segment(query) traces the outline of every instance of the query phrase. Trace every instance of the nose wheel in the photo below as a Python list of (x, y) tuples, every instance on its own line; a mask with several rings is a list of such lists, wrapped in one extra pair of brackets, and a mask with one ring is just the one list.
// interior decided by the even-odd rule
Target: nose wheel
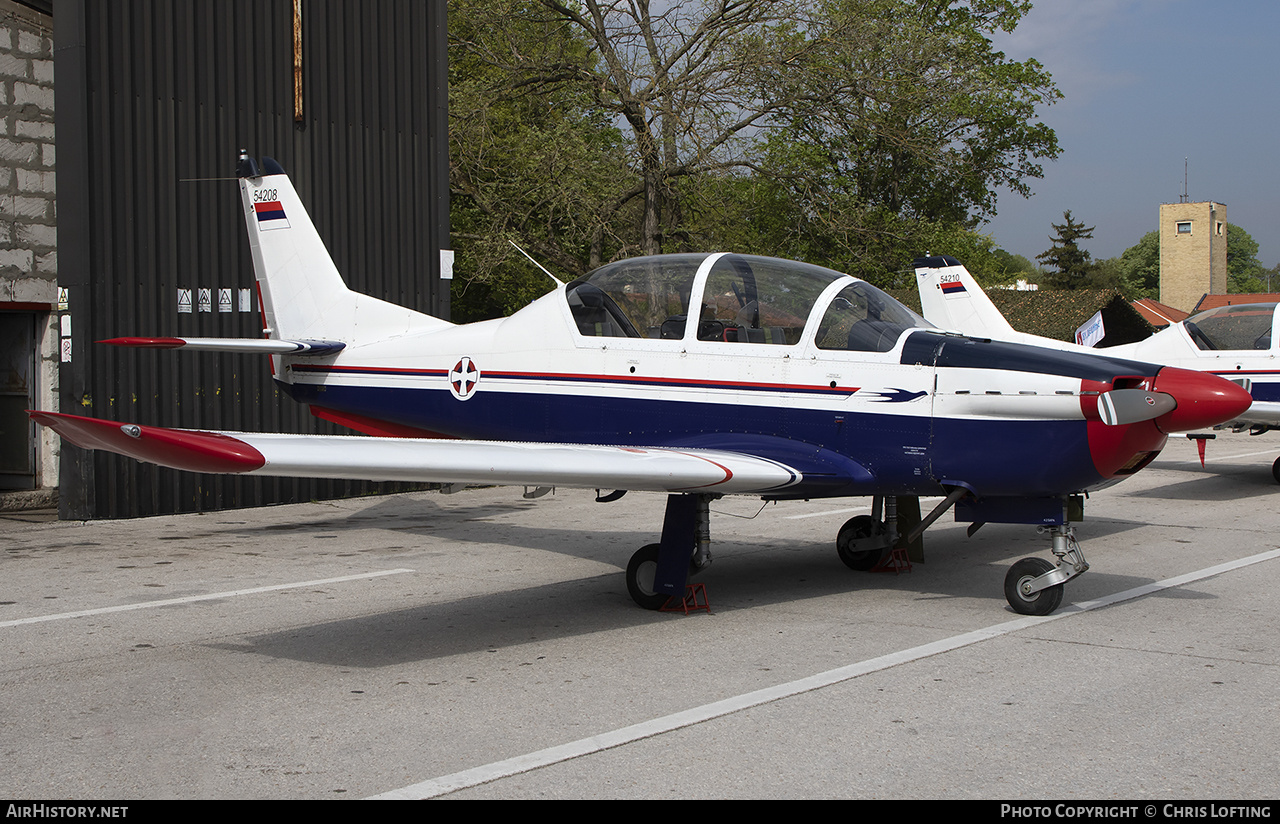
[(1060, 606), (1063, 596), (1064, 585), (1058, 584), (1036, 590), (1037, 580), (1055, 570), (1056, 566), (1043, 558), (1029, 557), (1017, 561), (1009, 570), (1004, 581), (1004, 590), (1007, 601), (1016, 612), (1026, 615), (1042, 616), (1050, 614)]
[(1006, 599), (1014, 611), (1024, 615), (1039, 616), (1049, 615), (1061, 605), (1065, 582), (1087, 571), (1089, 566), (1075, 537), (1073, 528), (1065, 524), (1041, 530), (1052, 532), (1053, 552), (1058, 561), (1057, 565), (1039, 557), (1030, 557), (1019, 560), (1008, 571), (1004, 584)]

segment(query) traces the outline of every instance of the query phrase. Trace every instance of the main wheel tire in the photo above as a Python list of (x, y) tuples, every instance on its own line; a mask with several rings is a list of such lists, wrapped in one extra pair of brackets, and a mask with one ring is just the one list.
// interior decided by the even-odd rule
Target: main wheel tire
[(651, 544), (643, 547), (635, 552), (629, 561), (626, 572), (626, 582), (629, 593), (635, 602), (644, 609), (658, 610), (669, 600), (666, 594), (656, 592), (654, 586), (658, 564), (660, 544)]
[(1032, 580), (1054, 569), (1055, 565), (1042, 558), (1030, 557), (1017, 561), (1009, 570), (1005, 579), (1004, 588), (1007, 601), (1016, 612), (1026, 615), (1043, 616), (1051, 614), (1060, 606), (1063, 596), (1063, 584), (1058, 584), (1028, 595), (1024, 593), (1022, 588)]
[(836, 543), (837, 553), (843, 563), (850, 568), (857, 571), (869, 571), (877, 566), (892, 549), (887, 546), (861, 550), (855, 549), (857, 542), (883, 535), (885, 531), (884, 524), (868, 515), (860, 515), (849, 519), (839, 530)]
[(1280, 458), (1278, 458), (1273, 464), (1272, 470), (1273, 478), (1280, 484)]

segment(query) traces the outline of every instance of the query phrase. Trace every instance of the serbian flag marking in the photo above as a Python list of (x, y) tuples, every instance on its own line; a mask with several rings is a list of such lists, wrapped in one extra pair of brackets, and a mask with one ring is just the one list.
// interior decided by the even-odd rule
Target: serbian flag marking
[(268, 201), (255, 203), (254, 207), (260, 230), (268, 230), (284, 228), (289, 228), (290, 224), (287, 219), (282, 204), (278, 201)]
[(958, 281), (949, 281), (940, 284), (941, 291), (945, 295), (952, 295), (967, 292), (962, 282)]

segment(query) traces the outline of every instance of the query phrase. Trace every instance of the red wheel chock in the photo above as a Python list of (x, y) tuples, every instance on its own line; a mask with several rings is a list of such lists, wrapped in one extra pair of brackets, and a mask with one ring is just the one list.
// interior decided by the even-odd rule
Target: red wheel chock
[(706, 596), (704, 583), (686, 585), (685, 595), (682, 600), (671, 596), (659, 611), (664, 612), (682, 612), (687, 615), (690, 611), (704, 610), (710, 613), (709, 603)]
[(912, 572), (912, 564), (908, 556), (908, 549), (904, 547), (895, 547), (880, 563), (870, 571), (875, 572), (892, 572), (899, 574), (904, 571)]

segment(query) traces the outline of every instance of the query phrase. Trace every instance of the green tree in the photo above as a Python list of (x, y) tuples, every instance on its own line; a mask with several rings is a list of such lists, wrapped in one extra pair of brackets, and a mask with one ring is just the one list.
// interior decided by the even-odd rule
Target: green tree
[[(1156, 298), (1159, 293), (1160, 263), (1159, 231), (1153, 230), (1143, 235), (1137, 244), (1126, 249), (1119, 260), (1121, 269), (1121, 290), (1130, 298)], [(1228, 292), (1243, 293), (1266, 291), (1268, 287), (1267, 274), (1275, 275), (1276, 271), (1266, 269), (1257, 258), (1258, 245), (1247, 231), (1234, 224), (1227, 224), (1227, 250)]]
[(1264, 270), (1258, 275), (1265, 285), (1265, 291), (1269, 293), (1274, 291), (1277, 286), (1280, 286), (1280, 262), (1272, 267)]
[(1122, 258), (1118, 257), (1095, 260), (1091, 263), (1083, 280), (1078, 288), (1114, 290), (1120, 292), (1128, 297), (1129, 291), (1124, 278), (1124, 270)]
[(1086, 227), (1072, 218), (1071, 211), (1067, 210), (1063, 214), (1064, 224), (1050, 224), (1056, 232), (1051, 238), (1052, 247), (1035, 258), (1051, 269), (1044, 284), (1053, 289), (1068, 289), (1089, 288), (1091, 284), (1088, 279), (1091, 269), (1089, 253), (1078, 245), (1080, 241), (1090, 239), (1095, 227)]
[[(570, 84), (587, 94), (627, 131), (629, 155), (628, 186), (607, 209), (614, 211), (638, 203), (637, 251), (646, 254), (661, 252), (669, 239), (684, 240), (682, 201), (677, 189), (687, 179), (751, 166), (754, 132), (789, 104), (784, 90), (791, 84), (778, 81), (799, 71), (816, 44), (803, 33), (814, 22), (806, 3), (789, 0), (711, 0), (707, 2), (662, 4), (656, 11), (648, 0), (629, 2), (541, 0), (545, 19), (566, 25), (591, 48), (593, 60), (568, 67), (530, 58), (528, 53), (513, 53), (505, 66), (522, 84), (545, 89)], [(591, 264), (601, 262), (605, 249), (592, 247)]]
[(1160, 260), (1159, 239), (1159, 230), (1154, 230), (1144, 234), (1137, 244), (1125, 250), (1120, 257), (1125, 295), (1132, 299), (1143, 298), (1156, 298), (1159, 293)]
[(1004, 185), (1027, 194), (1025, 179), (1041, 174), (1036, 159), (1057, 156), (1054, 132), (1035, 120), (1035, 108), (1060, 96), (1047, 74), (1035, 61), (1011, 62), (991, 47), (991, 33), (1012, 30), (1030, 5), (1024, 0), (710, 0), (654, 6), (647, 0), (628, 2), (540, 0), (488, 18), (487, 30), (563, 24), (591, 49), (591, 60), (567, 59), (547, 49), (488, 50), (483, 54), (517, 86), (537, 90), (575, 86), (623, 127), (628, 139), (630, 181), (618, 208), (639, 200), (639, 250), (656, 253), (670, 239), (685, 243), (686, 190), (706, 194), (688, 182), (703, 176), (767, 173), (764, 160), (779, 144), (772, 137), (814, 148), (803, 163), (790, 165), (799, 187), (825, 180), (833, 168), (843, 172), (844, 184), (868, 209), (887, 208), (892, 214), (954, 221), (991, 210), (993, 186)]
[[(452, 242), (456, 255), (451, 314), (460, 321), (510, 314), (554, 285), (510, 244), (517, 243), (567, 281), (583, 273), (589, 247), (612, 235), (613, 227), (599, 218), (621, 195), (628, 163), (622, 135), (591, 96), (572, 86), (550, 85), (536, 90), (513, 84), (510, 76), (495, 66), (493, 54), (531, 53), (566, 66), (592, 62), (591, 48), (562, 23), (537, 19), (529, 10), (542, 8), (535, 0), (449, 0), (450, 166)], [(492, 26), (492, 19), (515, 15), (522, 21), (520, 26)]]
[(1028, 180), (1041, 176), (1038, 160), (1058, 155), (1057, 137), (1034, 117), (1036, 108), (1061, 96), (1037, 62), (1013, 63), (991, 47), (990, 34), (1015, 27), (1026, 4), (922, 2), (903, 0), (837, 0), (825, 6), (832, 31), (856, 31), (856, 35), (827, 37), (821, 49), (806, 55), (813, 69), (792, 81), (801, 84), (793, 104), (767, 135), (757, 169), (756, 195), (774, 206), (758, 214), (770, 249), (800, 248), (809, 260), (851, 272), (879, 284), (896, 279), (914, 257), (927, 251), (956, 255), (981, 276), (1007, 281), (1005, 270), (984, 258), (994, 252), (990, 239), (975, 230), (985, 216), (994, 213), (994, 190), (1001, 185), (1029, 196)]
[(1001, 186), (1029, 196), (1028, 181), (1041, 175), (1040, 161), (1058, 155), (1056, 135), (1037, 119), (1036, 109), (1061, 97), (1048, 74), (1034, 61), (1012, 62), (992, 47), (993, 33), (1013, 30), (1030, 5), (1026, 0), (713, 0), (657, 4), (647, 0), (450, 0), (451, 174), (455, 203), (455, 310), (478, 296), (507, 312), (550, 283), (514, 256), (509, 238), (566, 275), (630, 254), (719, 248), (796, 257), (885, 281), (910, 272), (910, 259), (922, 253), (954, 254), (986, 277), (1004, 276), (990, 239), (975, 229), (994, 210), (994, 189)]
[(1257, 257), (1259, 245), (1245, 229), (1235, 224), (1227, 224), (1227, 251), (1228, 293), (1249, 293), (1266, 291), (1266, 269)]
[(1002, 285), (1014, 279), (998, 256), (993, 238), (962, 224), (895, 215), (885, 208), (867, 208), (849, 200), (845, 210), (806, 211), (798, 208), (788, 187), (763, 175), (709, 179), (703, 182), (697, 210), (689, 210), (690, 231), (710, 248), (744, 250), (816, 263), (858, 276), (880, 287), (914, 287), (913, 258), (929, 254), (947, 254), (962, 260), (983, 285)]
[(993, 256), (1009, 278), (1036, 278), (1039, 274), (1039, 268), (1029, 259), (1022, 255), (1011, 253), (1001, 248), (994, 249)]
[(1055, 133), (1037, 119), (1036, 109), (1062, 97), (1047, 73), (1037, 61), (1013, 62), (994, 49), (990, 37), (997, 31), (1012, 31), (1031, 4), (1023, 2), (941, 2), (921, 0), (833, 0), (824, 6), (828, 35), (821, 48), (808, 56), (810, 70), (795, 80), (801, 85), (773, 133), (769, 148), (780, 174), (818, 195), (848, 196), (869, 208), (884, 208), (894, 215), (966, 223), (995, 212), (995, 188), (1004, 186), (1027, 197), (1031, 193), (1027, 180), (1042, 176), (1039, 160), (1057, 157), (1059, 149)]

